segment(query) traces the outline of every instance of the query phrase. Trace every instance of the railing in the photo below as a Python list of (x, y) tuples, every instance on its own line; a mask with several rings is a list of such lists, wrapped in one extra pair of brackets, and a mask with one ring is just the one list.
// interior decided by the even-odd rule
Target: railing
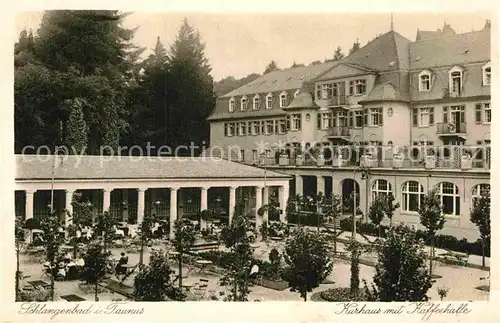
[(455, 124), (451, 123), (437, 123), (437, 133), (440, 134), (451, 134), (462, 133), (466, 133), (466, 123), (459, 123)]
[[(394, 159), (382, 159), (372, 158), (367, 166), (368, 168), (420, 169), (473, 169), (477, 170), (481, 169), (490, 170), (490, 162), (483, 160), (479, 160), (471, 159), (469, 166), (462, 159), (446, 158), (439, 158), (427, 160), (423, 158), (417, 160), (412, 158)], [(266, 166), (277, 167), (330, 167), (337, 168), (360, 167), (360, 160), (353, 160), (338, 158), (336, 157), (323, 159), (310, 156), (294, 156), (290, 157), (285, 155), (277, 158), (267, 158), (264, 163), (259, 164), (260, 167)]]
[(329, 97), (328, 104), (331, 106), (342, 106), (346, 105), (346, 96), (344, 95), (340, 95), (338, 96), (334, 96), (330, 98)]
[(346, 137), (350, 136), (350, 128), (346, 126), (343, 126), (339, 127), (333, 127), (329, 129), (328, 134), (330, 136), (342, 137)]

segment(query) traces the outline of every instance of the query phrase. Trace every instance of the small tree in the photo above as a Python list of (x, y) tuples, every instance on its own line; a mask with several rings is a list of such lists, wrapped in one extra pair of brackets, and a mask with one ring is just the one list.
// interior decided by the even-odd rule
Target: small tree
[(400, 302), (409, 301), (415, 302), (428, 300), (427, 292), (432, 286), (431, 276), (425, 265), (426, 256), (423, 241), (417, 240), (415, 231), (405, 226), (400, 224), (389, 229), (387, 236), (379, 253), (374, 280), (376, 287), (374, 293), (377, 297), (379, 301), (396, 301)]
[(350, 269), (351, 273), (350, 280), (350, 292), (352, 297), (356, 297), (359, 293), (359, 286), (360, 282), (359, 273), (359, 260), (361, 253), (362, 249), (362, 245), (357, 240), (352, 239), (349, 244), (347, 250), (351, 252), (351, 264)]
[(392, 226), (392, 219), (395, 212), (400, 206), (400, 203), (396, 202), (394, 195), (391, 193), (389, 193), (386, 198), (386, 208), (385, 213), (388, 218), (389, 218), (390, 222), (390, 226)]
[(482, 267), (485, 268), (485, 247), (490, 244), (491, 234), (490, 207), (490, 193), (489, 189), (484, 192), (482, 192), (480, 197), (473, 200), (473, 207), (471, 208), (470, 215), (471, 222), (475, 224), (478, 228), (480, 233), (482, 246)]
[(46, 260), (49, 264), (50, 268), (50, 275), (51, 281), (50, 294), (50, 298), (53, 302), (54, 298), (54, 287), (55, 277), (57, 273), (58, 261), (61, 255), (61, 247), (64, 242), (64, 231), (63, 227), (60, 222), (59, 217), (55, 212), (50, 213), (52, 214), (46, 216), (41, 219), (40, 224), (41, 229), (43, 232), (43, 246), (45, 247), (46, 255)]
[(297, 196), (290, 197), (287, 203), (286, 209), (287, 215), (289, 222), (291, 222), (291, 220), (296, 219), (298, 227), (299, 226), (301, 225), (300, 220), (304, 213), (304, 210), (308, 207), (309, 203), (308, 199), (306, 197), (299, 195), (295, 195)]
[(432, 265), (434, 254), (434, 242), (436, 233), (443, 228), (445, 221), (439, 196), (438, 195), (435, 190), (427, 192), (429, 193), (425, 196), (424, 196), (419, 209), (420, 222), (427, 230), (427, 232), (431, 239), (430, 271), (431, 276), (432, 274)]
[(327, 219), (327, 215), (324, 212), (324, 207), (326, 199), (325, 194), (324, 196), (322, 192), (319, 192), (319, 193), (312, 197), (312, 203), (316, 211), (315, 213), (316, 215), (317, 232), (320, 232), (320, 225), (324, 224), (325, 220)]
[(108, 264), (108, 259), (110, 252), (106, 252), (104, 247), (98, 244), (91, 244), (87, 250), (86, 254), (84, 256), (84, 264), (81, 279), (89, 286), (94, 286), (95, 300), (96, 302), (99, 301), (98, 292), (98, 287), (99, 281), (105, 278)]
[(271, 270), (272, 277), (276, 280), (280, 278), (281, 276), (281, 264), (282, 256), (276, 248), (272, 248), (269, 254), (269, 258)]
[(378, 238), (380, 238), (381, 234), (381, 223), (384, 217), (387, 208), (385, 195), (380, 194), (376, 196), (376, 197), (372, 202), (369, 209), (368, 214), (369, 217), (373, 224), (375, 224), (378, 228)]
[(189, 222), (179, 219), (174, 223), (174, 227), (175, 233), (173, 243), (175, 249), (179, 254), (177, 255), (178, 259), (178, 268), (179, 274), (178, 278), (179, 282), (179, 288), (182, 288), (182, 273), (183, 255), (191, 249), (194, 244), (195, 240), (195, 233), (194, 228)]
[(115, 229), (117, 222), (116, 218), (107, 211), (102, 214), (99, 214), (96, 219), (96, 223), (95, 230), (98, 236), (102, 237), (103, 243), (103, 247), (105, 254), (107, 250), (107, 244), (113, 241), (115, 237)]
[(143, 220), (140, 224), (140, 240), (141, 244), (140, 249), (139, 266), (142, 267), (143, 263), (144, 245), (148, 243), (153, 237), (152, 229), (153, 225), (154, 217), (150, 214), (148, 214), (144, 216)]
[(273, 71), (278, 70), (279, 70), (277, 63), (273, 60), (268, 64), (266, 65), (265, 70), (263, 74), (266, 74)]
[(305, 301), (307, 300), (307, 293), (312, 291), (315, 288), (331, 273), (333, 266), (329, 259), (328, 244), (326, 240), (319, 234), (299, 229), (292, 238), (286, 244), (284, 257), (285, 261), (289, 267), (286, 269), (285, 276), (289, 284), (290, 290), (298, 292)]
[(337, 251), (337, 220), (342, 214), (342, 200), (340, 195), (336, 194), (332, 194), (326, 198), (323, 208), (323, 211), (326, 217), (333, 220), (334, 235), (333, 239), (334, 243), (334, 253), (338, 252)]
[(73, 213), (67, 212), (67, 216), (71, 218), (71, 222), (66, 229), (68, 233), (68, 236), (73, 247), (73, 258), (76, 258), (78, 238), (78, 232), (80, 232), (80, 237), (82, 229), (86, 226), (92, 226), (92, 205), (88, 202), (83, 202), (75, 200), (72, 201)]
[(244, 202), (238, 202), (235, 207), (233, 220), (230, 226), (226, 226), (221, 233), (221, 238), (227, 248), (230, 249), (231, 257), (229, 270), (225, 273), (221, 279), (221, 286), (228, 286), (231, 292), (226, 298), (227, 301), (247, 301), (250, 292), (251, 280), (250, 273), (252, 257), (252, 252), (250, 246), (250, 241), (247, 233), (250, 226), (249, 220), (244, 214)]
[(135, 276), (134, 285), (134, 297), (136, 301), (164, 301), (167, 296), (178, 300), (182, 299), (182, 294), (180, 289), (174, 287), (170, 279), (170, 276), (173, 272), (165, 261), (165, 254), (161, 251), (153, 251), (150, 256), (149, 265), (142, 267), (138, 274)]
[(25, 232), (23, 226), (23, 220), (19, 217), (16, 216), (15, 221), (15, 237), (16, 259), (16, 271), (15, 290), (16, 300), (20, 299), (19, 298), (19, 282), (21, 278), (21, 273), (19, 269), (20, 255), (20, 249), (23, 242), (24, 244), (25, 238)]

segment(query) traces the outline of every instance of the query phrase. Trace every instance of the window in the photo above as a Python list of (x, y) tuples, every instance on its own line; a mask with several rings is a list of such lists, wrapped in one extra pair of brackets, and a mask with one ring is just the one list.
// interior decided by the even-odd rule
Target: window
[(418, 125), (418, 108), (414, 108), (412, 111), (412, 125), (413, 127), (417, 127)]
[(446, 107), (443, 107), (442, 112), (442, 122), (445, 124), (449, 123), (448, 122), (448, 107), (444, 106)]
[(228, 124), (226, 123), (224, 123), (224, 136), (227, 137), (228, 135)]
[(427, 107), (425, 108), (420, 108), (419, 111), (419, 126), (424, 127), (435, 124), (434, 123), (434, 108), (432, 107)]
[(483, 86), (489, 86), (491, 83), (491, 65), (489, 61), (482, 69), (483, 69)]
[(472, 202), (473, 202), (472, 206), (473, 206), (476, 200), (481, 197), (485, 193), (490, 191), (490, 185), (488, 184), (477, 184), (479, 185), (475, 185), (472, 190)]
[(392, 189), (391, 185), (388, 181), (383, 179), (379, 179), (379, 180), (374, 181), (372, 188), (372, 199), (374, 200), (379, 194), (387, 196), (388, 194), (392, 194)]
[(243, 150), (240, 150), (240, 161), (245, 161), (245, 150), (241, 149)]
[(368, 109), (364, 109), (363, 112), (363, 125), (366, 126), (368, 125)]
[(324, 99), (331, 98), (332, 96), (332, 90), (333, 86), (330, 82), (330, 84), (322, 84), (321, 86), (322, 94), (321, 92), (321, 97)]
[(265, 123), (266, 125), (265, 129), (265, 133), (266, 135), (273, 134), (274, 128), (274, 124), (273, 120), (268, 120)]
[(246, 135), (246, 123), (244, 122), (240, 122), (239, 125), (239, 129), (238, 133), (241, 137), (242, 136)]
[(266, 97), (266, 109), (271, 109), (273, 104), (273, 97), (271, 93), (269, 93)]
[(287, 94), (286, 92), (282, 92), (280, 95), (280, 108), (286, 107), (287, 105)]
[(491, 123), (491, 112), (490, 103), (484, 103), (484, 123)]
[(339, 83), (337, 82), (335, 83), (333, 83), (332, 90), (332, 96), (336, 97), (339, 96)]
[(278, 134), (279, 132), (279, 120), (273, 120), (273, 124), (274, 128), (273, 133)]
[(418, 212), (419, 208), (424, 196), (424, 189), (422, 185), (415, 181), (408, 181), (403, 184), (402, 191), (402, 211), (411, 212)]
[(247, 103), (248, 101), (246, 96), (244, 96), (241, 98), (241, 102), (240, 111), (246, 111), (247, 107)]
[(294, 114), (292, 115), (291, 130), (293, 131), (297, 131), (301, 129), (301, 115), (299, 114)]
[(229, 101), (229, 112), (234, 112), (235, 110), (235, 99), (233, 96)]
[(383, 124), (382, 121), (382, 108), (371, 108), (370, 111), (370, 126), (380, 126)]
[(460, 67), (456, 66), (450, 70), (449, 75), (449, 87), (450, 93), (452, 96), (456, 96), (461, 95), (463, 83), (463, 71)]
[(321, 94), (321, 86), (322, 85), (318, 84), (316, 86), (316, 99), (322, 99)]
[(431, 83), (431, 74), (430, 72), (426, 70), (427, 71), (422, 71), (419, 75), (418, 91), (430, 91), (431, 89), (432, 84)]
[(233, 123), (229, 123), (228, 130), (228, 136), (234, 136), (235, 134), (235, 124)]
[(324, 130), (329, 129), (331, 126), (331, 118), (332, 120), (330, 113), (322, 113), (321, 116), (321, 129)]
[(452, 215), (459, 216), (460, 214), (460, 198), (458, 188), (455, 184), (448, 182), (443, 182), (438, 185), (438, 193), (440, 197), (441, 203), (443, 209), (443, 213), (448, 215)]
[(363, 127), (363, 111), (361, 110), (357, 110), (359, 111), (354, 111), (354, 127), (359, 128)]
[(259, 135), (260, 133), (260, 121), (255, 121), (254, 120), (253, 125), (252, 135)]
[(286, 121), (287, 120), (279, 120), (279, 132), (280, 134), (284, 134), (285, 133), (287, 128)]
[(361, 95), (365, 94), (366, 90), (366, 80), (361, 79), (359, 80), (354, 80), (349, 82), (349, 91), (350, 95)]
[(481, 123), (482, 121), (482, 105), (483, 104), (479, 103), (475, 105), (475, 122), (477, 123)]
[(258, 110), (260, 107), (260, 98), (257, 94), (255, 97), (254, 95), (253, 102), (253, 110)]

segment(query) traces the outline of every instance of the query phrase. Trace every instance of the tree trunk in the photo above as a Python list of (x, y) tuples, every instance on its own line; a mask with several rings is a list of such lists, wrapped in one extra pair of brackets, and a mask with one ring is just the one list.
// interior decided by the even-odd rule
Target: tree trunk
[(307, 292), (305, 292), (304, 297), (304, 302), (308, 301), (307, 300)]
[(390, 219), (390, 225), (392, 228), (392, 217), (388, 218)]
[(486, 268), (485, 267), (485, 239), (483, 238), (481, 239), (482, 249), (482, 269)]
[(55, 280), (55, 276), (57, 273), (57, 267), (51, 261), (51, 282), (50, 293), (51, 301), (54, 301), (54, 290)]
[(432, 277), (433, 264), (434, 250), (434, 235), (432, 235), (431, 238), (431, 247), (430, 258), (429, 267), (430, 265), (429, 272)]
[(95, 302), (98, 302), (99, 301), (98, 294), (98, 275), (96, 276), (95, 287)]
[(16, 273), (15, 290), (16, 300), (17, 302), (19, 291), (19, 281), (20, 277), (19, 266), (19, 252), (20, 254), (19, 246), (17, 246), (16, 249)]
[(75, 236), (73, 239), (73, 258), (76, 259), (77, 249), (77, 244)]
[(335, 255), (337, 251), (337, 239), (336, 224), (336, 218), (334, 218), (334, 251)]
[(140, 252), (139, 265), (141, 268), (143, 264), (143, 260), (144, 244), (144, 238), (143, 240), (141, 236), (141, 247)]
[(179, 266), (178, 270), (179, 268), (179, 288), (182, 289), (182, 253), (180, 253), (179, 256), (179, 260), (178, 262)]
[(381, 225), (379, 222), (378, 227), (378, 239), (380, 239), (381, 235)]

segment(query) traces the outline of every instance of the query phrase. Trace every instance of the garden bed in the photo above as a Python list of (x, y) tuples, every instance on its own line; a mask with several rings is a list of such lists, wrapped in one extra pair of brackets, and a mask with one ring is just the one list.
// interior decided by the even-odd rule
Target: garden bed
[(334, 288), (319, 292), (315, 293), (311, 296), (311, 301), (334, 302), (357, 302), (370, 301), (361, 288), (357, 295), (351, 295), (350, 288), (344, 287), (339, 288)]
[(279, 291), (287, 290), (285, 289), (289, 288), (288, 283), (288, 282), (280, 280), (276, 281), (275, 280), (271, 280), (264, 278), (259, 281), (255, 282), (259, 285), (263, 287)]

